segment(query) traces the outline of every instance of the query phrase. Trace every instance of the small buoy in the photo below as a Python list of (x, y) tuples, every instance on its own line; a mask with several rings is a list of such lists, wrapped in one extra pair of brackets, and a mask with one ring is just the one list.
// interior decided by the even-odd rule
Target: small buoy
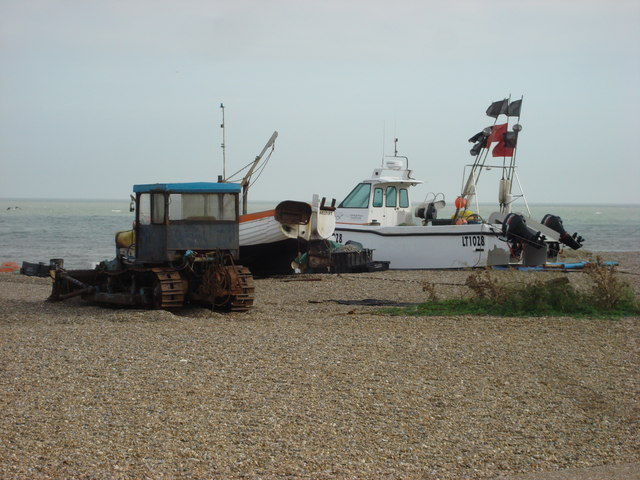
[(5, 262), (0, 265), (0, 272), (14, 272), (20, 269), (20, 267), (17, 263), (13, 262)]
[(465, 198), (459, 196), (459, 197), (456, 198), (454, 204), (457, 209), (464, 208), (466, 207), (467, 202)]

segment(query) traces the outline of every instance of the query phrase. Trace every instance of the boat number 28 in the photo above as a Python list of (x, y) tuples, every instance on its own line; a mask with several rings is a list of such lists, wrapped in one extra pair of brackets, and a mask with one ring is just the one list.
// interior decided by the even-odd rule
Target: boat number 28
[(476, 247), (485, 245), (485, 240), (484, 236), (480, 235), (463, 235), (462, 238), (462, 247)]
[(338, 243), (342, 243), (342, 234), (340, 233), (334, 233), (335, 241)]

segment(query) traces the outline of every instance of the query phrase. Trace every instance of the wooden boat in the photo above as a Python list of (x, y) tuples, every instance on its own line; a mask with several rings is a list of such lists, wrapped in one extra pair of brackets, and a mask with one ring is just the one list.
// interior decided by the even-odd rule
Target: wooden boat
[(325, 199), (320, 200), (318, 195), (315, 195), (311, 203), (287, 200), (279, 203), (275, 209), (241, 215), (240, 220), (240, 262), (245, 265), (256, 275), (266, 275), (293, 273), (292, 261), (306, 252), (310, 268), (323, 268), (329, 266), (329, 246), (326, 240), (333, 235), (335, 224), (335, 201), (330, 205), (325, 205)]

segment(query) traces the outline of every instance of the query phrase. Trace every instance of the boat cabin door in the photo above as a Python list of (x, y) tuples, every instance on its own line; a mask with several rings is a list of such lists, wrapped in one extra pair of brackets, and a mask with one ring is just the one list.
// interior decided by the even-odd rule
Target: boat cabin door
[(400, 188), (396, 185), (375, 185), (372, 200), (372, 210), (371, 221), (375, 220), (383, 226), (395, 226), (408, 221), (406, 217), (409, 206), (408, 192), (406, 188)]

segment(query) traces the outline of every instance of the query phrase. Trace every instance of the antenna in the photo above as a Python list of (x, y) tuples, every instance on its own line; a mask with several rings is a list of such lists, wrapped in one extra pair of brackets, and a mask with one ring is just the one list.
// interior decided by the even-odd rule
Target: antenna
[(222, 142), (221, 146), (223, 155), (223, 179), (226, 180), (226, 155), (225, 132), (225, 127), (224, 106), (221, 102), (220, 107), (222, 114), (222, 122), (220, 126), (222, 130)]
[(381, 167), (384, 167), (385, 149), (385, 143), (386, 127), (386, 123), (387, 122), (383, 121), (383, 127), (382, 146), (382, 154)]

